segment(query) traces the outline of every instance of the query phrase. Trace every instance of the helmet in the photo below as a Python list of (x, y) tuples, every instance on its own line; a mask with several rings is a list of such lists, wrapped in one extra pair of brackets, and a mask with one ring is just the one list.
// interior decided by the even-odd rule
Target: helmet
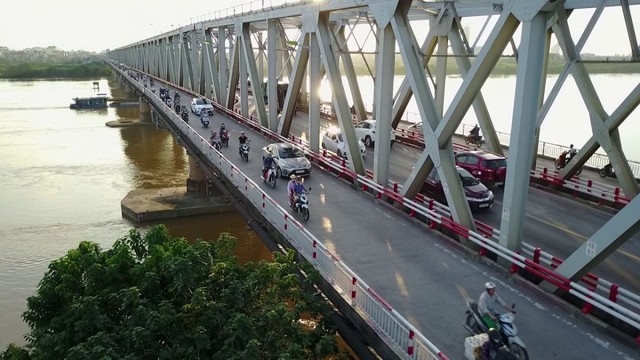
[(485, 283), (485, 287), (488, 291), (489, 289), (493, 289), (497, 286), (492, 282), (487, 282)]
[(293, 180), (297, 179), (296, 178), (296, 175), (292, 174), (291, 176), (290, 174), (290, 179)]
[(573, 148), (575, 146), (572, 144), (570, 144), (570, 148)]
[(222, 129), (225, 128), (225, 124), (223, 123), (222, 122), (220, 126)]
[(245, 132), (243, 131), (242, 130), (240, 134), (242, 135), (245, 135)]

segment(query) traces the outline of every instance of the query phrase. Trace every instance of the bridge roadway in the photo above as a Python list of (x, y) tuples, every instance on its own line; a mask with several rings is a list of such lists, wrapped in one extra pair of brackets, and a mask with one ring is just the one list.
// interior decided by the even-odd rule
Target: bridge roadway
[[(523, 241), (537, 247), (561, 259), (565, 259), (610, 219), (616, 213), (613, 209), (573, 198), (541, 187), (530, 186)], [(591, 273), (614, 283), (635, 293), (640, 295), (640, 278), (636, 276), (640, 258), (640, 235), (636, 235), (595, 268)], [(392, 148), (390, 156), (390, 180), (403, 185), (423, 150), (396, 142)], [(503, 189), (496, 187), (492, 187), (496, 199), (493, 209), (474, 213), (475, 219), (499, 230), (501, 220)], [(307, 140), (307, 119), (305, 113), (297, 113), (291, 127), (291, 135)], [(611, 186), (618, 186), (617, 180), (612, 178), (602, 179), (596, 172), (585, 169), (580, 176)], [(374, 148), (368, 148), (365, 160), (366, 169), (373, 169)], [(537, 161), (537, 165), (554, 169), (553, 161), (539, 157)], [(321, 119), (322, 129), (338, 125), (334, 120)], [(461, 141), (458, 146), (466, 146)]]
[[(505, 301), (517, 303), (518, 313), (516, 323), (527, 346), (531, 359), (640, 359), (637, 349), (613, 335), (598, 331), (591, 322), (574, 319), (573, 312), (555, 298), (524, 282), (515, 281), (495, 266), (475, 259), (451, 241), (370, 196), (347, 185), (333, 175), (314, 166), (311, 176), (306, 179), (305, 186), (312, 188), (310, 199), (311, 218), (305, 226), (403, 316), (451, 359), (464, 359), (464, 338), (468, 335), (463, 326), (466, 298), (478, 298), (486, 281), (498, 282), (499, 292)], [(197, 116), (191, 114), (189, 123), (203, 138), (208, 139), (210, 131), (224, 121), (231, 134), (230, 148), (223, 148), (222, 153), (244, 173), (262, 186), (263, 190), (283, 207), (287, 209), (286, 180), (282, 178), (274, 190), (259, 180), (261, 164), (260, 148), (272, 142), (229, 118), (215, 113), (208, 129), (202, 127)], [(242, 129), (252, 140), (249, 163), (243, 163), (237, 151), (237, 136)], [(416, 151), (400, 146), (393, 151), (409, 152)], [(182, 103), (188, 103), (192, 98), (183, 92)]]

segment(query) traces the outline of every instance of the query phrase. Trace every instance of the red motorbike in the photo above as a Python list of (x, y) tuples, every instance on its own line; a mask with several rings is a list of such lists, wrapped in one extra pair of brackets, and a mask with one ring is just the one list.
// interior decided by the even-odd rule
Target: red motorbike
[[(559, 155), (554, 164), (556, 169), (559, 170), (565, 167), (570, 159), (568, 161), (567, 158), (568, 154), (569, 156), (569, 151), (564, 151)], [(583, 167), (581, 167), (576, 171), (575, 175), (578, 175), (582, 173)]]

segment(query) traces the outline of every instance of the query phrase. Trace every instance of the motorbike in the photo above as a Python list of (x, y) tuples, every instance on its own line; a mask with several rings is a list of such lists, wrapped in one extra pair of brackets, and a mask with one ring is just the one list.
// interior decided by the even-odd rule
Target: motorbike
[(165, 102), (167, 106), (171, 108), (172, 106), (172, 101), (170, 97), (166, 97)]
[[(559, 170), (565, 167), (568, 162), (567, 158), (568, 152), (565, 151), (560, 154), (556, 160), (555, 159), (554, 165), (557, 170)], [(580, 175), (584, 167), (580, 167), (575, 173), (575, 175)]]
[(247, 162), (248, 162), (248, 155), (250, 148), (249, 141), (245, 142), (247, 143), (240, 144), (239, 149), (239, 153), (242, 158)]
[(272, 166), (267, 170), (263, 169), (262, 176), (264, 182), (269, 184), (272, 188), (276, 188), (276, 180), (277, 176), (276, 171), (274, 166)]
[(220, 136), (222, 144), (226, 147), (228, 147), (229, 139), (229, 135), (227, 130), (221, 130), (220, 132)]
[(221, 144), (219, 139), (214, 139), (216, 140), (211, 140), (211, 143), (215, 150), (220, 151), (221, 149)]
[(188, 123), (189, 119), (189, 112), (186, 107), (187, 106), (182, 105), (181, 107), (181, 111), (180, 115), (183, 120)]
[[(506, 344), (509, 350), (517, 359), (528, 360), (529, 358), (526, 346), (519, 336), (517, 328), (513, 323), (515, 316), (513, 313), (509, 313), (499, 314), (495, 314), (498, 319), (499, 328), (497, 329), (503, 343)], [(473, 335), (476, 335), (488, 332), (488, 328), (478, 311), (478, 305), (476, 301), (469, 299), (467, 302), (466, 319), (463, 327)], [(513, 304), (511, 308), (515, 308), (515, 304)]]
[(611, 177), (615, 178), (616, 176), (615, 171), (612, 166), (611, 163), (606, 164), (603, 168), (599, 170), (599, 174), (601, 178)]
[(297, 201), (293, 204), (293, 208), (297, 213), (301, 213), (303, 218), (305, 222), (309, 220), (310, 214), (308, 204), (308, 200), (307, 196), (311, 188), (309, 188), (308, 191), (299, 194)]
[(179, 113), (181, 108), (180, 100), (178, 98), (175, 102), (174, 100), (174, 108), (176, 113)]
[(468, 134), (465, 138), (465, 143), (468, 144), (472, 144), (477, 146), (480, 147), (482, 146), (484, 142), (482, 138), (482, 136), (478, 136), (470, 134)]
[(204, 128), (208, 128), (209, 124), (209, 120), (204, 116), (201, 116), (200, 119), (201, 124)]

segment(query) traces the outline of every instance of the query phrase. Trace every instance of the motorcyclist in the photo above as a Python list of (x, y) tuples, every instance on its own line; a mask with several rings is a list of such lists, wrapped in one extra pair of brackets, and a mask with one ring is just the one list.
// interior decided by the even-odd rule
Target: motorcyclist
[(214, 129), (211, 133), (210, 139), (213, 145), (214, 140), (215, 141), (219, 141), (218, 134)]
[(567, 163), (571, 161), (575, 156), (577, 153), (577, 149), (575, 149), (573, 144), (571, 144), (568, 151), (568, 158)]
[(201, 123), (203, 123), (208, 122), (208, 118), (207, 111), (203, 109), (200, 112), (200, 117)]
[(271, 153), (267, 153), (263, 160), (263, 178), (266, 179), (267, 179), (268, 171), (273, 167), (274, 161), (273, 157)]
[(475, 125), (471, 130), (469, 133), (470, 138), (475, 140), (476, 139), (480, 138), (480, 133), (479, 135), (480, 130), (479, 126), (476, 124)]
[(223, 121), (220, 125), (219, 133), (220, 135), (221, 140), (223, 140), (223, 142), (226, 138), (228, 141), (228, 132), (225, 126), (224, 122)]
[(291, 175), (290, 176), (290, 180), (287, 185), (287, 189), (289, 200), (289, 206), (292, 207), (293, 207), (294, 201), (294, 194), (295, 180), (296, 176), (293, 174)]
[(296, 176), (295, 178), (295, 182), (293, 186), (293, 191), (294, 195), (293, 202), (293, 206), (295, 209), (295, 204), (298, 202), (299, 198), (302, 193), (306, 192), (306, 188), (304, 186), (303, 181), (301, 176)]
[(515, 314), (515, 310), (509, 307), (496, 293), (496, 285), (492, 282), (485, 282), (485, 291), (480, 295), (478, 303), (478, 311), (486, 325), (490, 328), (497, 328), (497, 315), (496, 304), (499, 305), (506, 310)]
[(247, 136), (246, 136), (244, 131), (241, 131), (240, 135), (238, 139), (239, 145), (239, 151), (240, 155), (242, 153), (241, 149), (243, 144), (248, 144), (249, 141)]

